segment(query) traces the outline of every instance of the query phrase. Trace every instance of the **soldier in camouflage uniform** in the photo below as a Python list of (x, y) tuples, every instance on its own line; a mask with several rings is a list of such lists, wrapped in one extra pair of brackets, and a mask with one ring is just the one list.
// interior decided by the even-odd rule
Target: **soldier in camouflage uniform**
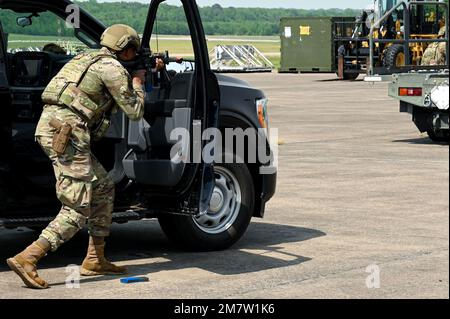
[[(426, 49), (422, 58), (421, 65), (425, 66), (442, 65), (446, 65), (446, 42), (433, 42)], [(444, 25), (440, 30), (438, 35), (438, 39), (445, 38), (446, 28)]]
[[(143, 86), (145, 71), (138, 71), (132, 78), (120, 62), (134, 59), (140, 46), (140, 40), (136, 31), (126, 25), (114, 25), (107, 29), (102, 36), (102, 49), (95, 52), (81, 54), (68, 63), (48, 85), (42, 96), (45, 105), (35, 133), (36, 139), (52, 162), (56, 179), (56, 194), (62, 205), (61, 211), (42, 233), (37, 241), (16, 256), (7, 260), (11, 269), (17, 273), (28, 287), (37, 289), (48, 288), (48, 284), (37, 275), (36, 263), (49, 251), (56, 251), (61, 245), (69, 240), (87, 223), (90, 236), (88, 251), (81, 268), (81, 274), (85, 276), (111, 274), (124, 274), (126, 270), (107, 261), (104, 256), (104, 238), (109, 235), (113, 209), (115, 185), (105, 170), (91, 152), (91, 140), (99, 138), (108, 129), (108, 116), (119, 108), (132, 120), (140, 120), (144, 115), (144, 93)], [(59, 129), (51, 126), (51, 119), (70, 126), (72, 130), (69, 142), (63, 153), (56, 153), (54, 145), (55, 136)]]

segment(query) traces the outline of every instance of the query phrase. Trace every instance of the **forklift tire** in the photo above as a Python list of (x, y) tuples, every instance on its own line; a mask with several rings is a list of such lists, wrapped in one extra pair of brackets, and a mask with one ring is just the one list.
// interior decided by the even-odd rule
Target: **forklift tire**
[(217, 251), (226, 249), (230, 247), (240, 239), (247, 229), (253, 216), (255, 196), (254, 186), (252, 176), (246, 164), (216, 164), (214, 169), (216, 177), (216, 188), (211, 203), (211, 207), (207, 214), (201, 217), (164, 214), (158, 218), (161, 227), (163, 231), (172, 243), (185, 250), (192, 251)]
[(400, 44), (393, 44), (386, 49), (384, 63), (385, 67), (390, 68), (398, 68), (404, 66), (405, 66), (405, 57), (404, 46)]
[[(359, 73), (343, 73), (343, 77), (342, 80), (354, 81), (355, 80), (359, 77)], [(338, 72), (336, 72), (337, 77), (340, 79), (341, 79)]]
[(357, 79), (359, 77), (359, 73), (344, 73), (344, 80), (348, 80), (353, 81)]

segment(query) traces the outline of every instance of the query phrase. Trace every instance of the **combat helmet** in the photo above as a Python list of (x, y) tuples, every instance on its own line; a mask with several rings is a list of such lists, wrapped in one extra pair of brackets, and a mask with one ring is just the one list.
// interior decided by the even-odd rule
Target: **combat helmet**
[(106, 47), (115, 51), (120, 51), (124, 50), (127, 46), (132, 45), (139, 50), (141, 45), (140, 38), (136, 30), (129, 26), (122, 24), (116, 24), (111, 26), (105, 30), (101, 37), (101, 45)]

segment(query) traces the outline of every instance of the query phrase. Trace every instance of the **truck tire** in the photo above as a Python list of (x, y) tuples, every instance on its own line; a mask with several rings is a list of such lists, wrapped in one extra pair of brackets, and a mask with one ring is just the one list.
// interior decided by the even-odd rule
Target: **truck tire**
[(252, 176), (246, 164), (216, 164), (214, 169), (216, 177), (216, 186), (211, 203), (211, 207), (207, 214), (198, 218), (189, 216), (173, 215), (166, 214), (158, 218), (162, 229), (168, 238), (176, 245), (184, 249), (191, 251), (214, 251), (226, 249), (230, 247), (240, 239), (247, 229), (253, 215), (255, 194)]
[(386, 49), (384, 63), (385, 67), (390, 68), (396, 68), (400, 67), (405, 66), (405, 57), (404, 46), (400, 44), (393, 44)]
[(450, 141), (449, 131), (441, 131), (437, 133), (433, 130), (428, 130), (427, 133), (430, 139), (435, 142), (444, 143), (449, 143)]

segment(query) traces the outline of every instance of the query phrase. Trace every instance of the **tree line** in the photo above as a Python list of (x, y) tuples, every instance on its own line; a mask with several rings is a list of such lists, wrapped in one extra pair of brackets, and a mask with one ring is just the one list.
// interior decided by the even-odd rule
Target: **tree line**
[[(218, 4), (208, 7), (201, 7), (200, 11), (206, 35), (245, 35), (260, 36), (279, 35), (279, 22), (281, 17), (313, 17), (322, 16), (326, 17), (337, 16), (348, 16), (353, 17), (359, 14), (359, 10), (347, 9), (320, 9), (316, 10), (288, 9), (244, 8), (224, 8)], [(122, 2), (100, 3), (95, 0), (84, 2), (79, 2), (80, 6), (107, 25), (118, 23), (126, 23), (138, 30), (143, 30), (148, 9), (148, 4), (133, 2)], [(42, 13), (39, 18), (34, 18), (32, 27), (23, 28), (16, 25), (16, 17), (23, 14), (17, 14), (7, 10), (1, 10), (0, 19), (6, 32), (11, 33), (39, 35), (73, 35), (72, 31), (67, 29), (63, 21), (57, 21), (53, 14)], [(182, 7), (162, 4), (158, 12), (157, 29), (158, 34), (173, 35), (187, 35), (189, 32)]]

